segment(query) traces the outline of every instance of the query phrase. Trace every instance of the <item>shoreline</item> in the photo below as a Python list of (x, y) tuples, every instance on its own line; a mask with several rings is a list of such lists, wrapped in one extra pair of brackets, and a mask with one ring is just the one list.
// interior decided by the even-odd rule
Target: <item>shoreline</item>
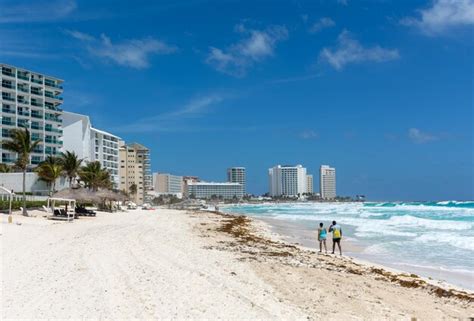
[[(369, 257), (362, 254), (364, 247), (354, 244), (352, 240), (346, 238), (342, 246), (344, 256), (357, 263), (372, 267), (384, 269), (393, 273), (404, 274), (416, 274), (427, 283), (445, 288), (452, 288), (461, 291), (470, 292), (474, 294), (474, 289), (468, 288), (461, 285), (451, 283), (443, 279), (420, 275), (422, 268), (416, 269), (404, 269), (391, 266), (397, 264), (392, 264), (385, 262), (374, 262)], [(253, 220), (262, 223), (268, 231), (270, 237), (275, 240), (288, 243), (299, 247), (304, 250), (319, 252), (319, 249), (316, 238), (312, 236), (312, 241), (309, 245), (306, 236), (313, 234), (310, 230), (302, 228), (298, 228), (299, 224), (291, 223), (270, 218), (263, 218), (249, 217)], [(295, 227), (297, 231), (308, 232), (300, 238), (294, 236)], [(330, 238), (327, 240), (328, 256), (332, 250), (332, 242)], [(338, 251), (336, 246), (336, 253), (332, 256), (339, 256)], [(445, 273), (452, 273), (450, 270)], [(281, 223), (275, 225), (275, 223)]]
[[(347, 255), (351, 258), (396, 271), (421, 275), (425, 279), (429, 281), (460, 289), (464, 289), (470, 291), (474, 291), (474, 274), (468, 270), (461, 270), (447, 266), (433, 266), (407, 262), (394, 262), (390, 261), (391, 257), (383, 253), (376, 254), (365, 252), (372, 244), (368, 244), (358, 240), (355, 236), (348, 237), (354, 229), (349, 224), (344, 230), (349, 231), (344, 238), (342, 245), (343, 255)], [(225, 208), (221, 211), (235, 215), (245, 215), (252, 219), (264, 222), (270, 230), (280, 235), (280, 239), (309, 249), (319, 251), (319, 246), (313, 229), (308, 227), (309, 224), (315, 225), (314, 221), (310, 220), (308, 221), (302, 220), (296, 221), (281, 219), (277, 219), (270, 216), (261, 216), (249, 214), (242, 212), (226, 212)], [(328, 252), (332, 252), (332, 241), (329, 236), (327, 242)]]

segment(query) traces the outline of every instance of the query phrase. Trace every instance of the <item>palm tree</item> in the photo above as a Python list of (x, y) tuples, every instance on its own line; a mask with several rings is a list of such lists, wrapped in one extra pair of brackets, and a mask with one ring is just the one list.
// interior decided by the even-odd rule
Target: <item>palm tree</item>
[(61, 161), (58, 157), (48, 156), (45, 161), (41, 162), (36, 169), (36, 171), (41, 180), (46, 181), (50, 187), (50, 196), (55, 190), (56, 181), (62, 174), (63, 168), (61, 164)]
[(6, 164), (2, 163), (0, 165), (0, 173), (9, 173), (11, 171), (11, 167)]
[(60, 157), (60, 161), (63, 169), (63, 175), (68, 178), (70, 188), (72, 186), (73, 180), (77, 177), (83, 161), (83, 159), (79, 159), (77, 154), (74, 152), (66, 151), (65, 153), (61, 153)]
[(129, 191), (131, 195), (135, 195), (137, 192), (137, 185), (134, 183), (129, 186)]
[(40, 142), (40, 140), (32, 141), (31, 140), (30, 132), (26, 129), (15, 129), (11, 130), (11, 140), (3, 142), (3, 149), (8, 150), (17, 154), (16, 166), (22, 170), (23, 176), (23, 201), (22, 199), (23, 207), (23, 215), (26, 216), (28, 215), (26, 209), (26, 172), (30, 163), (30, 156), (33, 151)]
[(112, 183), (111, 179), (110, 174), (106, 169), (101, 168), (100, 162), (96, 161), (95, 162), (91, 162), (84, 166), (80, 169), (79, 174), (80, 179), (84, 182), (85, 186), (95, 191), (96, 191), (100, 188), (104, 188), (111, 189), (112, 187)]

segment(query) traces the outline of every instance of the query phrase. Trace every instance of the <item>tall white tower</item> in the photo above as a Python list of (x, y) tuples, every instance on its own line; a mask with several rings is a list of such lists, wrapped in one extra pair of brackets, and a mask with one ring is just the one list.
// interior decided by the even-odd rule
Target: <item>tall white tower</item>
[(321, 198), (324, 199), (334, 199), (336, 196), (336, 172), (335, 168), (333, 168), (327, 165), (322, 165), (320, 168), (320, 188)]

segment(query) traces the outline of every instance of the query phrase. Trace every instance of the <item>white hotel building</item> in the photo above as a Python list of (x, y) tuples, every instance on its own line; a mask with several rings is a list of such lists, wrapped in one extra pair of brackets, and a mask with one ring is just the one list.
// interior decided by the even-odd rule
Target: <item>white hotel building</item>
[(61, 95), (63, 91), (63, 80), (17, 67), (0, 63), (1, 95), (1, 103), (2, 107), (0, 113), (1, 124), (0, 151), (1, 156), (0, 163), (13, 164), (17, 155), (1, 148), (1, 142), (11, 137), (11, 129), (22, 128), (30, 129), (32, 140), (40, 140), (40, 143), (31, 155), (30, 164), (35, 165), (41, 162), (49, 155), (55, 155), (59, 153), (63, 143), (62, 121), (61, 117), (62, 113), (61, 105), (63, 101)]
[(334, 199), (336, 196), (336, 172), (335, 168), (333, 168), (327, 165), (322, 165), (320, 168), (320, 188), (321, 198), (324, 199)]
[(288, 165), (278, 165), (274, 167), (269, 169), (269, 192), (271, 196), (288, 196), (293, 197), (302, 195), (307, 192), (307, 172), (306, 168), (301, 165), (292, 166)]
[(243, 185), (239, 183), (232, 183), (228, 182), (224, 183), (208, 182), (197, 182), (188, 180), (185, 185), (185, 196), (188, 198), (206, 199), (210, 199), (213, 197), (221, 197), (224, 199), (242, 199), (244, 195), (243, 189)]
[(118, 188), (120, 183), (119, 176), (119, 143), (120, 137), (116, 136), (112, 134), (92, 127), (89, 116), (68, 112), (63, 112), (64, 132), (63, 134), (64, 140), (63, 150), (74, 152), (81, 158), (88, 162), (99, 161), (103, 167), (109, 171), (115, 188)]

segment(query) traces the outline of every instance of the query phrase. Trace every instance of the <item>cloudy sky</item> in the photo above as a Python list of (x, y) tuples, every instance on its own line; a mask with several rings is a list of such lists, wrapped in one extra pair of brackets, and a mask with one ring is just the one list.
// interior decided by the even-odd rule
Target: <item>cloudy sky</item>
[(315, 175), (321, 163), (336, 166), (339, 195), (365, 194), (371, 199), (403, 200), (474, 199), (473, 146), (473, 60), (474, 0), (295, 0), (237, 1), (227, 0), (153, 1), (0, 0), (0, 61), (55, 76), (65, 80), (64, 109), (90, 115), (94, 126), (114, 133), (129, 141), (138, 141), (152, 148), (153, 171), (199, 176), (207, 180), (224, 180), (227, 166), (247, 166), (249, 192), (262, 193), (267, 192), (267, 168), (277, 164), (303, 164)]

